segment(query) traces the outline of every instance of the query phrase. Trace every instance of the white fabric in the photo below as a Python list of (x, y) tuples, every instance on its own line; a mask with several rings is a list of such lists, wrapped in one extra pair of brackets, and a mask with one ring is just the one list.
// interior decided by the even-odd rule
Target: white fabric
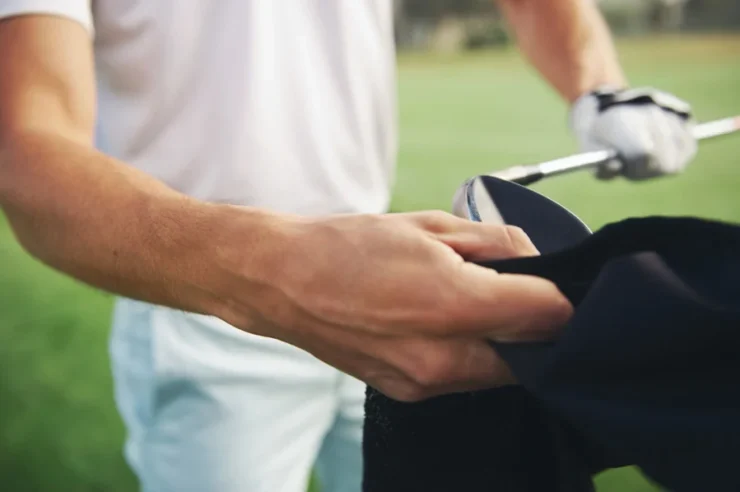
[(6, 18), (19, 15), (36, 14), (59, 16), (67, 18), (78, 22), (92, 35), (94, 31), (91, 8), (91, 0), (0, 0), (0, 19)]
[(99, 112), (108, 152), (190, 195), (207, 200), (265, 207), (275, 210), (311, 215), (338, 212), (383, 212), (388, 208), (396, 148), (395, 75), (391, 0), (290, 0), (276, 1), (254, 0), (230, 1), (196, 0), (99, 0), (95, 2), (96, 58), (99, 75)]
[[(651, 89), (632, 89), (615, 93), (615, 99), (621, 103), (600, 111), (597, 95), (591, 93), (584, 95), (575, 102), (571, 111), (571, 125), (583, 151), (614, 149), (620, 154), (623, 162), (610, 162), (597, 171), (597, 178), (608, 179), (621, 175), (629, 179), (640, 180), (681, 173), (697, 153), (697, 143), (692, 133), (694, 125), (692, 120), (681, 119), (675, 112), (690, 113), (691, 109), (688, 104), (672, 95)], [(629, 101), (646, 97), (652, 98), (656, 104), (633, 104)]]
[(281, 1), (127, 0), (89, 0), (1, 0), (0, 17), (32, 13), (58, 14), (78, 21), (95, 34), (100, 126), (108, 153), (155, 176), (180, 191), (205, 200), (257, 206), (309, 215), (337, 212), (384, 212), (389, 204), (397, 144), (395, 60), (391, 0), (285, 0)]
[(128, 430), (126, 457), (139, 478), (144, 492), (305, 492), (312, 467), (315, 463), (323, 492), (360, 492), (362, 469), (361, 441), (364, 410), (364, 384), (318, 361), (303, 351), (274, 340), (240, 333), (225, 323), (203, 316), (197, 316), (123, 299), (116, 305), (111, 343), (111, 353), (117, 403)]
[[(392, 0), (0, 0), (0, 17), (41, 12), (74, 19), (90, 31), (94, 44), (98, 87), (99, 119), (97, 140), (104, 150), (189, 195), (210, 201), (256, 206), (307, 215), (354, 212), (385, 212), (389, 204), (397, 142)], [(309, 469), (320, 450), (319, 468), (329, 483), (326, 492), (359, 492), (363, 386), (301, 351), (280, 343), (243, 334), (217, 320), (120, 300), (111, 347), (118, 405), (128, 428), (127, 456), (148, 491), (303, 492)]]

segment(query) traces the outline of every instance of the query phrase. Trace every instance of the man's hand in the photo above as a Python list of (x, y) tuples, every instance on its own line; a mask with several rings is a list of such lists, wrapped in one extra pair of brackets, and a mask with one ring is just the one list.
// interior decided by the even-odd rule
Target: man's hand
[(598, 179), (610, 179), (620, 175), (632, 180), (642, 180), (664, 175), (676, 174), (682, 172), (696, 154), (698, 144), (692, 134), (693, 122), (689, 104), (669, 94), (648, 88), (616, 91), (606, 89), (589, 92), (577, 100), (571, 109), (571, 126), (584, 151), (614, 149), (620, 154), (620, 161), (607, 163), (596, 170)]
[(262, 288), (243, 298), (243, 304), (225, 316), (226, 320), (253, 333), (274, 337), (305, 349), (325, 361), (361, 379), (390, 396), (403, 400), (416, 400), (443, 393), (491, 387), (513, 382), (508, 369), (486, 342), (486, 338), (498, 340), (528, 340), (554, 337), (570, 316), (572, 307), (552, 283), (536, 277), (503, 275), (466, 261), (485, 259), (537, 255), (537, 251), (525, 234), (517, 228), (472, 223), (441, 212), (404, 214), (344, 216), (320, 219), (296, 219), (285, 230), (285, 239), (272, 260), (266, 260)]

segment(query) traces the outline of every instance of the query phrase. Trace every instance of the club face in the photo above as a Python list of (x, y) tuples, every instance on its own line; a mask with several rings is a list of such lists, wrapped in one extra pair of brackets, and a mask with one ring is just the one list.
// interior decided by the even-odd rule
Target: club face
[(457, 192), (453, 201), (453, 214), (477, 222), (518, 226), (525, 231), (541, 253), (550, 253), (567, 248), (581, 241), (591, 234), (590, 229), (574, 214), (558, 203), (526, 187), (491, 176), (479, 176), (465, 182)]
[(489, 194), (481, 177), (476, 177), (465, 182), (459, 189), (453, 201), (453, 213), (458, 216), (472, 221), (489, 223), (506, 224), (498, 209), (493, 199)]

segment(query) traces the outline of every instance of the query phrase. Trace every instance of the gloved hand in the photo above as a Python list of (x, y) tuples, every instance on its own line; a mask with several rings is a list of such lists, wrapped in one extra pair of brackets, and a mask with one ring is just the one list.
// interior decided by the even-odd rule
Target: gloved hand
[(689, 104), (670, 94), (649, 88), (618, 90), (604, 88), (583, 95), (573, 104), (570, 114), (570, 123), (583, 151), (614, 149), (620, 154), (620, 161), (610, 162), (598, 168), (595, 175), (599, 179), (612, 179), (620, 174), (631, 180), (642, 180), (659, 176), (675, 174), (682, 172), (696, 154), (698, 144), (692, 133), (694, 124)]

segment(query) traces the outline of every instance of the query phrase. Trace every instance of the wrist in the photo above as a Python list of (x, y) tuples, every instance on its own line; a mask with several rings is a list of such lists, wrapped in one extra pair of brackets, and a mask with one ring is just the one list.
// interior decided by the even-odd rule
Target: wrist
[(211, 237), (207, 238), (207, 252), (204, 256), (209, 258), (209, 289), (212, 304), (207, 308), (210, 313), (246, 331), (255, 331), (255, 324), (263, 318), (258, 312), (265, 307), (265, 295), (279, 291), (278, 284), (291, 234), (298, 220), (290, 216), (251, 207), (241, 207), (229, 205), (211, 205), (211, 211), (213, 224)]
[(628, 84), (612, 83), (602, 83), (588, 86), (577, 95), (570, 103), (570, 108), (571, 110), (580, 102), (591, 96), (597, 97), (604, 94), (613, 94), (625, 90), (629, 88)]
[(567, 112), (568, 126), (577, 135), (583, 135), (589, 129), (598, 113), (604, 109), (604, 103), (613, 99), (615, 95), (628, 89), (627, 85), (611, 84), (600, 84), (580, 94), (570, 105)]

